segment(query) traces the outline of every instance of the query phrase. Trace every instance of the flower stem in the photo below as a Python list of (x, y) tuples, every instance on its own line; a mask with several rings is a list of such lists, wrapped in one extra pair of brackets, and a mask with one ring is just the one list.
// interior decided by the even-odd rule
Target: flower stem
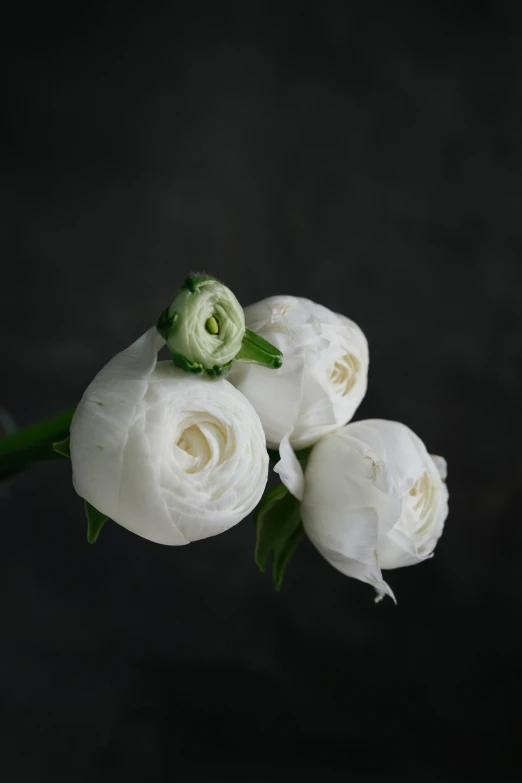
[(65, 439), (68, 435), (73, 414), (75, 408), (71, 408), (41, 420), (14, 433), (5, 435), (0, 437), (0, 480), (8, 478), (24, 470), (34, 463), (42, 460), (57, 459), (63, 460), (65, 457), (53, 450), (53, 443)]

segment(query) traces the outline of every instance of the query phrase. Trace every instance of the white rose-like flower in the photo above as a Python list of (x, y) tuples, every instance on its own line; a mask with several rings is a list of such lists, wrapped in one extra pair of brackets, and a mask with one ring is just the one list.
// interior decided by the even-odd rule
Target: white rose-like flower
[[(350, 424), (323, 439), (313, 448), (307, 465), (302, 493), (301, 515), (306, 534), (322, 555), (339, 571), (373, 585), (379, 594), (394, 595), (383, 579), (381, 569), (393, 569), (418, 563), (430, 557), (442, 532), (448, 512), (448, 492), (445, 484), (446, 464), (442, 457), (430, 457), (421, 439), (403, 424), (382, 420), (366, 420)], [(288, 474), (299, 469), (297, 461), (291, 462), (283, 455)], [(301, 481), (294, 478), (294, 486)]]
[(193, 376), (177, 368), (169, 361), (157, 362), (157, 352), (164, 342), (154, 327), (127, 349), (113, 358), (98, 374), (84, 393), (72, 420), (70, 443), (74, 487), (80, 496), (117, 523), (143, 537), (161, 544), (180, 545), (221, 533), (242, 520), (259, 503), (268, 477), (268, 460), (263, 430), (258, 416), (246, 398), (225, 380)]
[(251, 401), (261, 418), (269, 447), (278, 448), (283, 440), (297, 450), (306, 448), (323, 436), (346, 424), (353, 416), (366, 393), (369, 358), (367, 340), (358, 326), (349, 319), (307, 299), (288, 296), (274, 296), (245, 308), (246, 326), (283, 352), (283, 364), (280, 369), (272, 370), (257, 366), (234, 363), (228, 379)]

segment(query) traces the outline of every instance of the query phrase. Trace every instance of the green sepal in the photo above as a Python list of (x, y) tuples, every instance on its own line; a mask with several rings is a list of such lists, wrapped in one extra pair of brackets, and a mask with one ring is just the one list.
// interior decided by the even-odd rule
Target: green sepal
[(102, 528), (109, 518), (104, 514), (98, 510), (87, 501), (85, 501), (85, 509), (87, 520), (87, 537), (88, 543), (93, 544), (96, 542)]
[(212, 377), (219, 377), (223, 375), (229, 369), (231, 365), (233, 360), (232, 360), (227, 363), (223, 365), (216, 365), (209, 369), (205, 369), (207, 374)]
[(171, 330), (175, 325), (178, 319), (179, 315), (177, 312), (169, 313), (169, 306), (162, 311), (162, 312), (157, 322), (156, 327), (160, 335), (166, 340), (168, 339), (168, 336)]
[(180, 290), (188, 290), (192, 293), (196, 293), (201, 284), (207, 281), (213, 281), (217, 278), (207, 275), (190, 275), (186, 277), (186, 278)]
[(181, 369), (194, 374), (199, 375), (203, 373), (205, 369), (201, 363), (195, 362), (191, 362), (183, 356), (172, 351), (170, 351), (171, 357), (175, 365)]
[(70, 453), (70, 436), (67, 436), (66, 438), (60, 441), (54, 442), (52, 444), (52, 448), (54, 452), (63, 456), (63, 457), (70, 458), (71, 454)]
[(235, 361), (255, 364), (276, 369), (282, 366), (282, 352), (259, 335), (247, 328), (245, 332), (240, 350), (236, 356)]
[(263, 573), (266, 569), (268, 559), (271, 554), (272, 566), (272, 576), (275, 588), (279, 592), (287, 564), (303, 535), (303, 529), (300, 513), (300, 503), (287, 489), (283, 484), (278, 484), (263, 496), (254, 513), (254, 518), (257, 538), (255, 552), (255, 562)]

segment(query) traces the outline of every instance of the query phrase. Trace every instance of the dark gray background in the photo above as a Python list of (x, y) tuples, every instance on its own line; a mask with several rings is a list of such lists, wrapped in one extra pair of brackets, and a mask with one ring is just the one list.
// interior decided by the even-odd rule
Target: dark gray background
[(303, 294), (355, 319), (368, 335), (371, 352), (370, 387), (357, 416), (403, 420), (449, 462), (450, 517), (433, 561), (389, 574), (400, 604), (374, 604), (372, 589), (339, 575), (304, 541), (291, 563), (280, 595), (254, 566), (251, 520), (221, 536), (182, 548), (157, 547), (109, 523), (94, 548), (86, 544), (82, 504), (72, 489), (68, 464), (41, 465), (12, 483), (10, 500), (1, 500), (0, 601), (2, 622), (0, 766), (10, 781), (280, 781), (295, 776), (334, 780), (475, 780), (479, 774), (510, 781), (520, 770), (521, 462), (519, 440), (521, 303), (521, 40), (513, 3), (344, 4), (327, 2), (317, 7), (250, 5), (232, 11), (220, 3), (137, 13), (105, 3), (56, 12), (45, 3), (35, 17), (24, 7), (4, 25), (8, 88), (2, 159), (1, 403), (21, 425), (75, 403), (101, 365), (150, 326), (189, 270), (206, 270), (228, 282), (244, 304), (275, 293)]

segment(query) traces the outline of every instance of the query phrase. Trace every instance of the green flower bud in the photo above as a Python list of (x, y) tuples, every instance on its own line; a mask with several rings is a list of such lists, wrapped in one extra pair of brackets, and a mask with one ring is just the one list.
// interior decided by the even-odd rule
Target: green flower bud
[(211, 375), (221, 375), (240, 351), (245, 333), (245, 323), (243, 309), (231, 290), (212, 277), (193, 275), (188, 277), (172, 303), (162, 314), (157, 324), (157, 329), (164, 338), (175, 363), (183, 369), (195, 373), (206, 372)]

